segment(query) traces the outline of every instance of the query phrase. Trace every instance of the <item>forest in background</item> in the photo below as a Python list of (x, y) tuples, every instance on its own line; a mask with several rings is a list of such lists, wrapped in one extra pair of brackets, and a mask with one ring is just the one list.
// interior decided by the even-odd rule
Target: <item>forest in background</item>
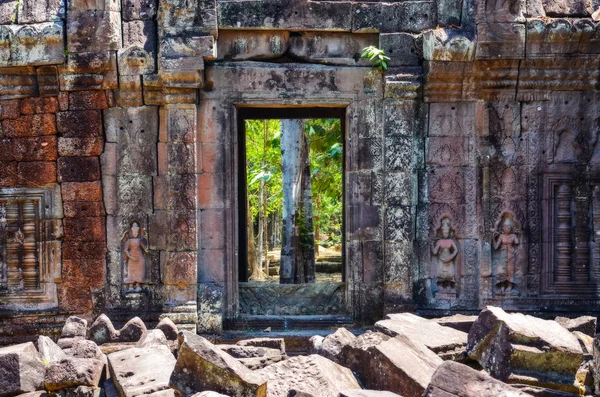
[[(285, 138), (282, 146), (282, 125), (289, 125), (290, 120), (246, 120), (246, 148), (248, 236), (248, 267), (251, 281), (261, 281), (267, 278), (270, 259), (279, 262), (277, 255), (268, 255), (281, 250), (282, 243), (286, 244), (285, 229), (289, 235), (287, 240), (296, 242), (297, 251), (305, 251), (303, 255), (311, 255), (313, 263), (325, 248), (329, 256), (334, 251), (341, 256), (342, 235), (343, 149), (341, 123), (339, 119), (318, 119), (296, 120), (303, 132), (292, 154), (286, 154), (286, 161), (290, 163), (290, 158), (297, 157), (296, 161), (301, 163), (301, 174), (311, 176), (304, 180), (302, 189), (283, 175), (282, 147), (286, 146)], [(308, 189), (308, 194), (302, 195), (300, 206), (294, 218), (295, 227), (284, 229), (284, 195), (290, 197)], [(313, 282), (309, 279), (294, 282)], [(288, 127), (287, 134), (294, 134)]]

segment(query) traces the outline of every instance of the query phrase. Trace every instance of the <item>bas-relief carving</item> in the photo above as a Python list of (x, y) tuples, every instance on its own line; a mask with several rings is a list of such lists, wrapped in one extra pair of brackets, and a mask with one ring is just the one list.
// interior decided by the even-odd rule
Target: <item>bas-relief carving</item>
[(122, 239), (122, 249), (123, 273), (123, 283), (133, 289), (139, 289), (141, 284), (148, 283), (147, 266), (148, 246), (148, 242), (145, 231), (142, 229), (137, 221), (133, 221), (130, 226), (129, 230), (125, 233)]
[(518, 266), (519, 245), (521, 241), (518, 235), (518, 226), (512, 213), (504, 213), (501, 220), (493, 234), (492, 250), (492, 260), (494, 284), (496, 295), (507, 295), (518, 296), (520, 292), (517, 287), (518, 281), (516, 275), (519, 271)]
[(446, 217), (441, 219), (439, 230), (437, 229), (435, 238), (431, 245), (431, 252), (434, 259), (432, 265), (432, 277), (434, 282), (433, 289), (434, 293), (438, 296), (442, 295), (450, 297), (456, 296), (456, 259), (459, 252), (457, 243), (454, 237), (454, 230), (451, 225), (451, 220)]

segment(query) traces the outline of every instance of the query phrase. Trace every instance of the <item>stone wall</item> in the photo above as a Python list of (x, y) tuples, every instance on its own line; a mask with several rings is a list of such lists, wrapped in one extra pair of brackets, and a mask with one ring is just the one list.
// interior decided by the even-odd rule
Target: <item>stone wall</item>
[[(35, 261), (13, 261), (10, 283), (0, 280), (0, 342), (27, 338), (32, 332), (54, 334), (66, 315), (108, 313), (117, 323), (135, 314), (152, 323), (168, 315), (182, 328), (216, 333), (238, 320), (238, 227), (238, 175), (239, 165), (237, 118), (239, 108), (330, 107), (345, 108), (345, 215), (346, 313), (356, 322), (370, 322), (393, 310), (475, 311), (489, 303), (519, 310), (595, 310), (600, 296), (600, 249), (595, 239), (600, 227), (599, 130), (600, 26), (596, 20), (599, 0), (424, 0), (388, 2), (280, 0), (247, 1), (119, 0), (14, 0), (0, 4), (0, 204), (32, 201), (37, 205), (36, 226), (19, 242), (18, 227), (33, 215), (9, 214), (6, 247), (28, 247), (35, 240)], [(384, 49), (391, 59), (387, 71), (376, 71), (359, 54), (369, 44)], [(144, 259), (129, 263), (124, 251), (135, 244)]]

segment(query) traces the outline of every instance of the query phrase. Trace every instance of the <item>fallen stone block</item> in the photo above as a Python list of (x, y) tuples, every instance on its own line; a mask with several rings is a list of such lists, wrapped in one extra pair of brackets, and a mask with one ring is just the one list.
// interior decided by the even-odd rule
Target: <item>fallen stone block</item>
[(335, 333), (328, 335), (324, 338), (317, 335), (310, 338), (311, 346), (311, 353), (315, 354), (319, 354), (336, 362), (338, 362), (337, 357), (344, 346), (353, 342), (357, 337), (344, 328), (339, 328)]
[(163, 332), (159, 329), (153, 329), (155, 330), (150, 330), (144, 333), (140, 339), (136, 344), (136, 347), (140, 348), (145, 347), (158, 346), (163, 345), (168, 346), (167, 338)]
[(169, 380), (175, 366), (176, 360), (167, 346), (162, 345), (157, 346), (134, 348), (109, 354), (108, 359), (111, 377), (112, 382), (120, 397), (130, 397), (144, 395), (164, 391), (170, 391), (169, 384)]
[(286, 353), (285, 346), (285, 342), (283, 338), (251, 338), (253, 339), (242, 340), (235, 343), (240, 346), (249, 346), (279, 349), (282, 355)]
[(83, 386), (98, 386), (103, 374), (105, 365), (102, 360), (94, 359), (69, 357), (59, 362), (50, 364), (47, 369), (44, 380), (44, 385), (46, 390), (53, 391), (72, 387)]
[(120, 330), (116, 330), (110, 319), (105, 314), (101, 314), (95, 321), (90, 328), (90, 339), (99, 345), (106, 343), (123, 342), (137, 342), (147, 330), (145, 325), (139, 317), (135, 317), (128, 321)]
[(395, 393), (387, 391), (371, 390), (350, 390), (346, 391), (341, 391), (338, 397), (403, 397)]
[(156, 329), (160, 329), (162, 331), (165, 336), (167, 340), (177, 340), (178, 334), (179, 332), (177, 327), (169, 317), (165, 317), (157, 324)]
[(351, 343), (343, 347), (338, 359), (341, 365), (349, 368), (358, 375), (366, 388), (391, 391), (407, 397), (421, 397), (428, 385), (435, 370), (443, 361), (438, 355), (419, 342), (412, 340), (405, 335), (399, 335), (393, 338), (380, 333), (370, 332), (359, 336)]
[(41, 358), (45, 365), (55, 362), (59, 362), (67, 358), (67, 356), (60, 347), (49, 338), (45, 336), (39, 335), (37, 345)]
[(215, 345), (220, 349), (231, 355), (233, 357), (237, 359), (248, 368), (252, 370), (259, 369), (288, 358), (278, 349), (250, 346), (228, 345)]
[(202, 337), (184, 330), (179, 337), (179, 348), (177, 361), (169, 383), (170, 387), (183, 394), (210, 390), (230, 395), (263, 397), (267, 395), (267, 386), (265, 378), (247, 368), (243, 364)]
[(76, 316), (70, 316), (66, 321), (63, 327), (61, 334), (61, 338), (68, 338), (81, 337), (85, 338), (87, 331), (87, 320)]
[(212, 391), (205, 391), (203, 392), (197, 393), (191, 396), (192, 397), (227, 397), (229, 396)]
[(493, 378), (484, 372), (475, 370), (463, 364), (450, 361), (444, 361), (438, 368), (433, 375), (430, 383), (424, 395), (426, 397), (450, 397), (454, 396), (467, 397), (525, 397), (529, 395), (521, 391)]
[(393, 336), (400, 335), (406, 335), (409, 339), (423, 344), (436, 353), (444, 359), (455, 359), (464, 354), (464, 350), (467, 343), (467, 333), (448, 327), (441, 326), (434, 321), (423, 318), (410, 313), (388, 314), (387, 319), (379, 321), (375, 324), (375, 329), (380, 332)]
[(94, 342), (90, 340), (85, 340), (81, 339), (74, 341), (70, 348), (64, 349), (64, 352), (69, 356), (79, 358), (93, 358), (102, 360), (104, 356), (98, 345)]
[(431, 320), (443, 326), (449, 327), (462, 332), (468, 333), (473, 324), (476, 320), (478, 316), (469, 316), (458, 314), (457, 315), (449, 316), (435, 319)]
[(315, 395), (321, 397), (337, 397), (340, 391), (351, 389), (360, 389), (358, 382), (350, 370), (324, 357), (317, 355), (296, 356), (253, 372), (268, 381), (268, 397), (287, 397), (291, 390)]
[(597, 318), (592, 316), (583, 316), (571, 319), (572, 318), (561, 317), (559, 316), (555, 318), (555, 321), (568, 330), (572, 332), (575, 331), (579, 331), (593, 338), (596, 334)]
[(594, 338), (582, 332), (578, 331), (572, 331), (573, 334), (577, 339), (582, 349), (583, 355), (584, 360), (593, 360), (593, 344)]
[(475, 360), (496, 379), (510, 383), (521, 383), (575, 393), (584, 392), (583, 387), (576, 379), (577, 372), (583, 360), (583, 352), (575, 336), (556, 322), (517, 313), (509, 314), (499, 308), (489, 306), (481, 312), (469, 333), (467, 349), (468, 356)]
[(43, 388), (45, 369), (44, 364), (40, 355), (32, 342), (26, 343), (0, 348), (0, 397), (11, 396), (21, 393), (32, 392)]

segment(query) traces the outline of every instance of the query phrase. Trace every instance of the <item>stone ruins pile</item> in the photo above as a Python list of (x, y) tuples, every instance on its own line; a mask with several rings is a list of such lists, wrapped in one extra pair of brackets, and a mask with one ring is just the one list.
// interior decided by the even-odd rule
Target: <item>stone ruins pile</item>
[(150, 331), (138, 317), (129, 321), (120, 329), (116, 329), (108, 317), (102, 314), (89, 328), (86, 320), (76, 317), (68, 319), (57, 342), (41, 335), (36, 341), (0, 348), (0, 397), (20, 396), (25, 397), (217, 397), (221, 396), (296, 397), (500, 397), (522, 396), (561, 397), (600, 394), (600, 340), (596, 338), (596, 317), (542, 319), (517, 313), (507, 313), (498, 307), (487, 307), (477, 316), (456, 316), (430, 320), (409, 313), (391, 314), (364, 333), (357, 335), (343, 328), (325, 337), (315, 336), (310, 339), (307, 355), (287, 356), (283, 338), (260, 338), (241, 340), (234, 344), (213, 344), (208, 339), (187, 331), (179, 332), (173, 322), (166, 318)]

